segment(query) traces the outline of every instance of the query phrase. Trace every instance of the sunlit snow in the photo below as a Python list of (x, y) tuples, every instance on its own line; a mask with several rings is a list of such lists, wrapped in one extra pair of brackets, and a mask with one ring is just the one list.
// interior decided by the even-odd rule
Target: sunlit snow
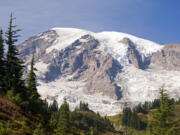
[[(50, 30), (55, 30), (59, 37), (55, 41), (51, 46), (46, 49), (47, 54), (55, 50), (59, 51), (67, 47), (77, 40), (80, 39), (81, 42), (86, 42), (86, 40), (80, 38), (85, 35), (89, 34), (93, 36), (99, 43), (98, 49), (104, 53), (108, 53), (115, 59), (123, 66), (122, 72), (117, 75), (115, 79), (117, 83), (121, 88), (123, 96), (120, 100), (116, 100), (112, 99), (107, 96), (103, 96), (99, 93), (95, 95), (89, 95), (86, 93), (84, 93), (84, 88), (85, 82), (81, 81), (68, 81), (71, 76), (63, 77), (59, 78), (52, 82), (46, 83), (38, 79), (38, 90), (42, 97), (47, 99), (50, 104), (55, 98), (58, 102), (60, 106), (62, 102), (65, 97), (70, 104), (70, 108), (73, 109), (78, 106), (80, 101), (85, 101), (89, 103), (90, 109), (103, 115), (114, 115), (122, 112), (122, 108), (125, 102), (131, 106), (147, 100), (150, 101), (158, 97), (158, 89), (164, 84), (167, 89), (169, 90), (169, 94), (175, 98), (179, 96), (180, 82), (180, 72), (176, 71), (168, 71), (157, 68), (155, 65), (151, 65), (149, 69), (145, 70), (138, 69), (131, 64), (129, 62), (127, 54), (128, 46), (120, 41), (124, 38), (128, 38), (132, 41), (142, 57), (151, 57), (152, 53), (156, 52), (162, 48), (163, 46), (160, 45), (151, 41), (136, 37), (128, 34), (117, 32), (101, 32), (97, 33), (79, 29), (71, 28), (54, 28)], [(35, 63), (35, 67), (38, 69), (37, 76), (43, 77), (48, 70), (49, 65), (40, 60), (39, 62)], [(45, 34), (42, 38), (47, 38)]]

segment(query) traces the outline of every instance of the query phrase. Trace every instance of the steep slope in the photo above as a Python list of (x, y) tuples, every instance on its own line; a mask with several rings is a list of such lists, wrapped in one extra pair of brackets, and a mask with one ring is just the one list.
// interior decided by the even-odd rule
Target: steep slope
[[(95, 33), (83, 30), (71, 28), (54, 28), (39, 34), (25, 41), (25, 42), (18, 46), (21, 54), (21, 58), (26, 61), (26, 69), (28, 69), (31, 56), (35, 53), (35, 65), (38, 70), (37, 72), (38, 80), (38, 90), (42, 97), (47, 99), (50, 102), (55, 99), (56, 99), (60, 105), (65, 97), (70, 104), (71, 109), (75, 108), (81, 100), (88, 101), (91, 109), (104, 115), (113, 115), (121, 112), (123, 106), (133, 106), (139, 102), (143, 102), (147, 100), (152, 100), (158, 96), (158, 88), (165, 84), (169, 90), (170, 95), (175, 98), (180, 98), (180, 93), (178, 90), (180, 87), (180, 72), (176, 71), (169, 71), (162, 68), (162, 64), (155, 63), (157, 53), (163, 51), (164, 47), (156, 43), (133, 36), (128, 34), (116, 32), (105, 32)], [(178, 58), (178, 55), (174, 56)]]
[(162, 50), (157, 52), (152, 55), (151, 62), (157, 65), (159, 65), (163, 67), (164, 69), (171, 70), (178, 70), (179, 72), (180, 68), (180, 44), (167, 44), (167, 46), (166, 44)]
[(2, 126), (5, 130), (6, 128), (6, 133), (3, 134), (23, 135), (21, 134), (28, 135), (32, 133), (32, 129), (34, 129), (36, 125), (35, 126), (35, 121), (39, 121), (40, 117), (34, 117), (29, 113), (25, 112), (18, 106), (14, 104), (8, 100), (0, 96), (0, 127), (1, 133), (3, 133)]

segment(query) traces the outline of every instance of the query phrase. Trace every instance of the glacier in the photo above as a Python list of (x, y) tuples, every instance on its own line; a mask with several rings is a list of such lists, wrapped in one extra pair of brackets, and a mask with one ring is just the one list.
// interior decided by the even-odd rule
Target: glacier
[[(180, 89), (180, 71), (169, 71), (162, 68), (152, 63), (150, 64), (148, 68), (143, 70), (136, 67), (129, 62), (128, 53), (128, 46), (121, 42), (124, 38), (130, 39), (135, 47), (138, 51), (142, 58), (150, 59), (153, 53), (157, 52), (162, 50), (163, 46), (157, 43), (134, 36), (129, 34), (118, 32), (111, 31), (97, 32), (93, 32), (85, 30), (73, 28), (53, 28), (49, 31), (56, 31), (57, 37), (52, 41), (52, 38), (45, 33), (44, 32), (37, 35), (34, 40), (41, 39), (45, 42), (53, 43), (49, 46), (48, 45), (40, 56), (39, 54), (41, 49), (37, 47), (34, 52), (35, 56), (39, 56), (35, 62), (35, 66), (37, 69), (36, 73), (38, 77), (37, 84), (38, 91), (43, 99), (47, 99), (50, 104), (55, 98), (58, 102), (60, 106), (62, 102), (65, 97), (69, 103), (70, 109), (74, 109), (79, 106), (80, 101), (84, 101), (89, 103), (89, 106), (93, 111), (98, 112), (102, 115), (109, 115), (107, 116), (115, 115), (121, 113), (124, 106), (128, 106), (132, 107), (140, 102), (151, 101), (159, 96), (158, 90), (163, 84), (172, 98), (178, 99), (180, 96), (179, 88)], [(99, 43), (97, 49), (105, 54), (109, 54), (116, 60), (117, 60), (122, 67), (121, 72), (117, 73), (116, 77), (114, 78), (120, 88), (121, 87), (122, 94), (122, 98), (118, 100), (110, 98), (110, 97), (101, 93), (97, 93), (92, 95), (84, 92), (86, 80), (79, 80), (75, 81), (71, 79), (73, 75), (64, 76), (60, 76), (53, 81), (47, 82), (38, 78), (43, 78), (48, 71), (49, 63), (45, 62), (45, 58), (40, 58), (46, 55), (53, 61), (60, 51), (65, 50), (69, 46), (73, 44), (77, 40), (82, 43), (89, 40), (80, 38), (85, 35), (90, 35), (94, 37)], [(29, 53), (26, 57), (26, 65), (28, 66), (31, 57), (33, 53)], [(26, 42), (20, 46), (25, 47), (27, 46)]]

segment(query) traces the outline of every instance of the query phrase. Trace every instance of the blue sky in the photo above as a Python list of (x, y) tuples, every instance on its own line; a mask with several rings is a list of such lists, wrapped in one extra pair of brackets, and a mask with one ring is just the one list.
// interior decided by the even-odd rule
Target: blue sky
[(19, 43), (31, 36), (44, 31), (53, 27), (72, 27), (84, 29), (89, 30), (96, 32), (103, 31), (116, 31), (128, 33), (133, 35), (151, 40), (161, 44), (168, 43), (180, 43), (180, 0), (0, 0), (0, 26), (5, 30), (7, 26), (7, 22), (9, 21), (9, 16), (12, 11), (15, 15), (16, 19), (15, 23), (22, 29), (21, 33), (21, 37)]

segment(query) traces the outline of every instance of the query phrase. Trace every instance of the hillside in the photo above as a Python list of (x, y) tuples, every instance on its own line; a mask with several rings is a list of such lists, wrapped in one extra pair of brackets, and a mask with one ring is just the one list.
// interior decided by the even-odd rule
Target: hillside
[[(126, 133), (132, 135), (130, 134), (134, 133), (134, 135), (144, 135), (148, 132), (145, 130), (137, 130), (130, 127), (126, 127), (122, 126), (122, 113), (121, 115), (111, 116), (108, 117), (113, 124), (114, 122), (115, 129), (118, 130), (126, 132)], [(151, 109), (147, 114), (139, 113), (138, 114), (139, 118), (144, 122), (147, 123), (152, 120), (152, 113), (156, 111), (156, 109)], [(177, 127), (179, 127), (180, 129), (180, 105), (175, 105), (175, 110), (173, 111), (174, 115), (173, 117), (173, 121), (177, 121)]]
[[(38, 124), (40, 122), (44, 123), (43, 125), (43, 129), (46, 133), (44, 134), (50, 135), (54, 135), (54, 132), (50, 129), (52, 128), (50, 123), (49, 123), (51, 119), (49, 119), (46, 115), (46, 117), (41, 114), (32, 114), (31, 111), (26, 112), (19, 107), (8, 100), (4, 98), (0, 97), (0, 134), (3, 135), (32, 135)], [(71, 112), (71, 116), (72, 122), (71, 128), (73, 129), (73, 133), (74, 135), (78, 135), (90, 133), (91, 129), (96, 128), (95, 133), (97, 135), (121, 135), (121, 132), (114, 130), (113, 126), (108, 121), (108, 120), (89, 110), (88, 111), (78, 110), (74, 111), (76, 112)]]
[(42, 118), (35, 116), (32, 115), (32, 114), (25, 112), (18, 106), (14, 104), (8, 100), (4, 98), (0, 97), (0, 134), (5, 135), (5, 134), (10, 135), (10, 134), (17, 135), (23, 135), (21, 134), (27, 135), (32, 133), (32, 128), (33, 130), (36, 126), (35, 120), (36, 121), (38, 121)]

